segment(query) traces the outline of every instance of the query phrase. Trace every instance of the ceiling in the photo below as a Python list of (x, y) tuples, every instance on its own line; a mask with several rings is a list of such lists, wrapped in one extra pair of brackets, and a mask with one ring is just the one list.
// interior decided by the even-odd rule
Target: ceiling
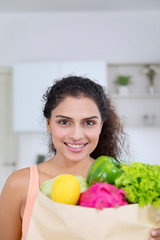
[(145, 11), (160, 10), (160, 0), (0, 0), (0, 13), (15, 12), (60, 12), (91, 11)]

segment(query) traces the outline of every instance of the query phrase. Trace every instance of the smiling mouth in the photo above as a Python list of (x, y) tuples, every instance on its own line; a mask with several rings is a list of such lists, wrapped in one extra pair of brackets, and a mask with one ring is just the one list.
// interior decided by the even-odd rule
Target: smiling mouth
[(72, 148), (76, 149), (83, 148), (86, 144), (87, 146), (87, 143), (83, 144), (75, 144), (65, 143), (66, 145)]

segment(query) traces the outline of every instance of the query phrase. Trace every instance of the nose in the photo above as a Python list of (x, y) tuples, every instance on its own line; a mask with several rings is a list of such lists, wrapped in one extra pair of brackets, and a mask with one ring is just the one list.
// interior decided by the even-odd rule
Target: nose
[(70, 131), (70, 136), (69, 136), (72, 140), (77, 141), (83, 138), (84, 136), (84, 132), (82, 127), (78, 125), (74, 125), (74, 127), (73, 125)]

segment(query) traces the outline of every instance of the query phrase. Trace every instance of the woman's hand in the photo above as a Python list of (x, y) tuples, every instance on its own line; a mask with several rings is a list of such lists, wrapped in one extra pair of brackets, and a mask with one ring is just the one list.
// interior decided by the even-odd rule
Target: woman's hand
[(156, 228), (158, 229), (153, 229), (151, 232), (151, 236), (150, 240), (160, 240), (160, 228)]

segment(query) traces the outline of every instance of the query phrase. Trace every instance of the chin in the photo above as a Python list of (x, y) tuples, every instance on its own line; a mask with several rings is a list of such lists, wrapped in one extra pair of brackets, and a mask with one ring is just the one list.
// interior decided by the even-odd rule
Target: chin
[(85, 157), (86, 159), (88, 155), (86, 156), (87, 155), (78, 154), (80, 155), (77, 154), (73, 154), (75, 155), (70, 156), (72, 155), (68, 156), (70, 155), (67, 156), (66, 154), (66, 159), (70, 160), (68, 161), (77, 162), (82, 161)]

